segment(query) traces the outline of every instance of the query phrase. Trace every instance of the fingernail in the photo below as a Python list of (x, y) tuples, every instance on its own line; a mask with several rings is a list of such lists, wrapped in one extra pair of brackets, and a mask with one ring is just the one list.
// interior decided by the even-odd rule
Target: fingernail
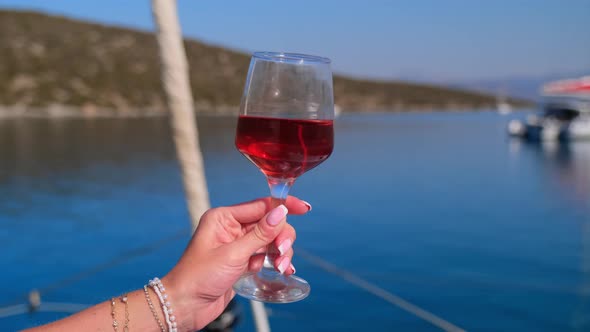
[(278, 269), (281, 274), (283, 274), (290, 265), (290, 261), (289, 257), (284, 257), (281, 261), (278, 266)]
[(308, 210), (308, 212), (312, 210), (312, 208), (311, 204), (305, 201), (302, 201), (306, 206)]
[(295, 274), (296, 270), (292, 263), (290, 265), (290, 269), (292, 270), (292, 274)]
[(283, 255), (291, 248), (292, 244), (292, 242), (290, 238), (286, 239), (277, 247), (281, 255)]
[(269, 225), (274, 226), (278, 225), (281, 221), (287, 214), (288, 213), (288, 209), (283, 205), (279, 205), (279, 206), (275, 208), (271, 211), (267, 217), (267, 220), (266, 220)]

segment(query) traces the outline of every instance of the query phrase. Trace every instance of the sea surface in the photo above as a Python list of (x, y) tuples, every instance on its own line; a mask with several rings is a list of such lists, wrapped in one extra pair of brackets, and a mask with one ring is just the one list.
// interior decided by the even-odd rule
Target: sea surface
[[(564, 145), (524, 143), (508, 139), (504, 129), (510, 118), (524, 115), (501, 116), (492, 112), (466, 113), (461, 112), (405, 114), (344, 114), (336, 120), (336, 148), (330, 159), (298, 180), (291, 193), (313, 203), (312, 213), (289, 219), (298, 231), (294, 262), (298, 274), (313, 286), (309, 299), (295, 304), (267, 306), (273, 331), (441, 331), (436, 326), (371, 294), (297, 254), (298, 247), (467, 331), (590, 331), (590, 141)], [(124, 119), (0, 119), (0, 308), (24, 302), (30, 289), (40, 289), (43, 303), (92, 304), (141, 286), (151, 277), (164, 275), (181, 254), (189, 238), (182, 184), (167, 117)], [(262, 174), (234, 149), (235, 117), (200, 117), (198, 121), (212, 205), (228, 205), (268, 194)], [(0, 318), (0, 331), (14, 331), (65, 316), (62, 312), (41, 312)], [(240, 299), (241, 319), (234, 331), (254, 331), (249, 303)]]

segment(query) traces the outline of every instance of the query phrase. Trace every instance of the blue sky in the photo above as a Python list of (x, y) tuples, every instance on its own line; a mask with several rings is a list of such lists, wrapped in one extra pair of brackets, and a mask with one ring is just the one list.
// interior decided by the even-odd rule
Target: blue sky
[[(380, 1), (376, 0), (350, 1), (341, 0), (257, 1), (219, 1), (179, 0), (178, 4), (183, 31), (186, 36), (245, 51), (262, 50), (292, 51), (322, 55), (332, 58), (335, 71), (355, 76), (386, 79), (410, 79), (435, 82), (544, 76), (552, 74), (590, 72), (590, 1), (581, 0), (461, 1), (448, 0)], [(149, 0), (0, 0), (0, 7), (37, 10), (111, 24), (123, 25), (148, 30), (153, 30)]]

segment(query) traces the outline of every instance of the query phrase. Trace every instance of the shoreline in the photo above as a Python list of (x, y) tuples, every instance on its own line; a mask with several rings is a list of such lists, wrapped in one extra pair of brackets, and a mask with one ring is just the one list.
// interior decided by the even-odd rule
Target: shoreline
[[(89, 106), (76, 106), (55, 104), (45, 107), (11, 106), (0, 105), (0, 119), (11, 118), (137, 118), (160, 117), (165, 117), (169, 116), (169, 112), (163, 108), (142, 107), (119, 109), (103, 107)], [(238, 115), (238, 107), (229, 107), (225, 106), (215, 107), (205, 107), (195, 103), (195, 113), (206, 115)]]
[[(45, 107), (11, 106), (6, 106), (0, 105), (0, 119), (21, 118), (91, 118), (136, 118), (165, 117), (169, 116), (169, 112), (161, 108), (127, 108), (123, 110), (118, 109), (90, 106), (81, 106), (59, 105), (56, 104)], [(495, 107), (490, 105), (478, 107), (453, 105), (453, 107), (438, 107), (404, 108), (399, 107), (391, 108), (382, 107), (376, 108), (369, 108), (362, 110), (355, 108), (346, 108), (342, 110), (340, 114), (353, 114), (357, 115), (368, 114), (384, 114), (388, 113), (397, 114), (426, 113), (471, 113), (496, 111)], [(197, 103), (195, 106), (195, 114), (205, 116), (236, 116), (240, 113), (238, 106), (203, 107)], [(529, 111), (535, 107), (513, 107), (513, 112)]]

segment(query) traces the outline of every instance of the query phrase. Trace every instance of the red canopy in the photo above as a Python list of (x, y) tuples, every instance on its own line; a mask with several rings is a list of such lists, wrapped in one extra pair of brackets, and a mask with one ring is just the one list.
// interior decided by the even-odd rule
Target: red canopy
[(561, 80), (548, 83), (543, 86), (543, 95), (564, 95), (575, 94), (573, 95), (582, 94), (590, 94), (590, 76), (585, 76), (585, 77), (574, 79)]

